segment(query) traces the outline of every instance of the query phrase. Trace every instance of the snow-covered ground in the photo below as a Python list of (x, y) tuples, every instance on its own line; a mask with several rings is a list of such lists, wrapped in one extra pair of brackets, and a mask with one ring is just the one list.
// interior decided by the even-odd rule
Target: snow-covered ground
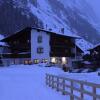
[(0, 70), (0, 100), (56, 100), (54, 99), (61, 100), (70, 100), (69, 97), (70, 96), (64, 96), (60, 93), (53, 90), (47, 86), (46, 87), (45, 80), (45, 73), (48, 73), (60, 76), (68, 77), (81, 80), (90, 81), (94, 82), (95, 83), (99, 83), (100, 85), (100, 76), (97, 75), (97, 73), (86, 74), (86, 73), (81, 74), (75, 73), (70, 74), (62, 71), (61, 69), (52, 67), (53, 68), (47, 67), (45, 67), (37, 65), (13, 65), (9, 67), (1, 67)]
[[(53, 89), (48, 88), (45, 83), (45, 73), (48, 72), (50, 72), (47, 70), (50, 70), (47, 68), (43, 68), (35, 66), (34, 65), (30, 66), (24, 65), (26, 66), (20, 65), (21, 66), (17, 65), (19, 66), (12, 66), (8, 68), (0, 68), (0, 100), (55, 100), (55, 98), (59, 98), (56, 100), (66, 100), (66, 96), (64, 96), (54, 91), (51, 90)], [(60, 70), (56, 71), (57, 70), (53, 70), (56, 72), (60, 72)], [(50, 71), (51, 73), (52, 71), (52, 70), (51, 68)]]

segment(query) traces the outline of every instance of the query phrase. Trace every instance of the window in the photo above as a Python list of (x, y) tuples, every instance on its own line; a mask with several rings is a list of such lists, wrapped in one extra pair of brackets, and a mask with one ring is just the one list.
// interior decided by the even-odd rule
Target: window
[(43, 53), (43, 49), (44, 48), (41, 47), (37, 48), (37, 53)]
[(46, 59), (42, 59), (42, 63), (47, 63), (49, 61)]
[(38, 59), (34, 59), (34, 64), (38, 64), (39, 62), (39, 60)]
[(66, 57), (62, 57), (62, 64), (66, 64), (67, 62), (67, 61)]
[(38, 36), (38, 43), (42, 43), (42, 36)]
[(56, 57), (52, 57), (51, 60), (52, 63), (57, 63), (57, 61)]
[(28, 60), (26, 60), (25, 59), (24, 64), (28, 64)]

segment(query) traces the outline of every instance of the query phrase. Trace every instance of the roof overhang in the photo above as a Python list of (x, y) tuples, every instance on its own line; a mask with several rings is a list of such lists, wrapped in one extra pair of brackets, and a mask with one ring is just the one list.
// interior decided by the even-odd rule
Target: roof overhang
[[(4, 39), (1, 40), (1, 42), (5, 42), (9, 39), (17, 36), (18, 34), (22, 34), (25, 33), (23, 31), (27, 30), (31, 31), (33, 29), (46, 32), (49, 34), (54, 34), (63, 36), (76, 39), (80, 39), (82, 38), (78, 36), (68, 35), (66, 34), (68, 33), (64, 34), (60, 33), (51, 31), (50, 30), (46, 30), (41, 28), (31, 27), (25, 27), (27, 28), (22, 29), (24, 30), (18, 31), (12, 35), (9, 36), (4, 38)], [(22, 32), (23, 32), (23, 33), (22, 33)]]

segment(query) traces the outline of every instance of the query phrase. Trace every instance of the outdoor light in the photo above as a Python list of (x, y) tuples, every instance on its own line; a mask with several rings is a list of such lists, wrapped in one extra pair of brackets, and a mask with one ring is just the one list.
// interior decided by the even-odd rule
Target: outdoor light
[(62, 64), (66, 64), (66, 57), (62, 57)]
[(56, 58), (54, 57), (52, 57), (51, 60), (52, 63), (56, 63)]

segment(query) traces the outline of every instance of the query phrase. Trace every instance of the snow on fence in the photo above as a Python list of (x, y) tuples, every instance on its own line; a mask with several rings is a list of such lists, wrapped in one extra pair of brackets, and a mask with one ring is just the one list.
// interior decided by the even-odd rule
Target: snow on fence
[[(69, 95), (70, 96), (70, 100), (87, 100), (85, 98), (86, 96), (84, 95), (87, 95), (91, 97), (91, 100), (100, 100), (100, 94), (97, 93), (97, 89), (100, 89), (100, 84), (97, 84), (89, 82), (81, 81), (68, 78), (62, 77), (61, 77), (54, 75), (46, 74), (46, 85), (48, 85), (48, 86), (53, 88), (57, 90), (58, 91), (62, 92), (63, 95)], [(90, 87), (91, 87), (91, 91), (86, 90), (85, 87), (85, 86)], [(75, 91), (79, 93), (78, 95), (74, 93)], [(74, 85), (79, 84), (79, 86), (78, 87)], [(90, 100), (89, 98), (88, 100)]]

